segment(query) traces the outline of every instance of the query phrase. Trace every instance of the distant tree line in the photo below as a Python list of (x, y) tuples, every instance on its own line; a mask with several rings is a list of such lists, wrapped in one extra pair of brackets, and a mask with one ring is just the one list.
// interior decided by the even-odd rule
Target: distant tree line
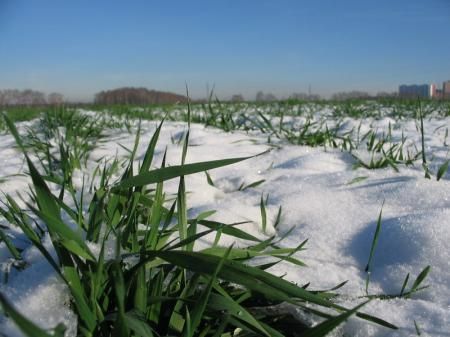
[(153, 104), (176, 103), (180, 102), (184, 104), (187, 100), (185, 96), (180, 95), (168, 92), (163, 92), (154, 90), (150, 90), (146, 88), (124, 87), (122, 88), (98, 92), (95, 96), (94, 103), (101, 104), (127, 104), (136, 105)]
[(339, 92), (332, 95), (331, 98), (333, 100), (339, 100), (358, 99), (366, 99), (371, 98), (371, 96), (368, 92), (362, 91), (355, 91), (357, 90), (353, 91)]
[(355, 91), (357, 90), (353, 91), (339, 92), (332, 95), (331, 99), (333, 100), (337, 100), (362, 99), (384, 98), (393, 98), (398, 97), (398, 93), (394, 92), (379, 92), (375, 95), (372, 95), (367, 92), (363, 91)]
[[(329, 99), (336, 101), (340, 101), (356, 99), (373, 99), (394, 98), (398, 98), (398, 92), (387, 92), (383, 91), (375, 94), (370, 94), (365, 91), (359, 91), (355, 90), (353, 91), (345, 91), (334, 93)], [(280, 99), (271, 93), (265, 93), (262, 91), (258, 91), (255, 98), (255, 102), (272, 102), (280, 100), (284, 100), (315, 101), (321, 100), (323, 98), (317, 94), (305, 93), (301, 92), (293, 93), (286, 98), (285, 97)], [(242, 94), (236, 94), (231, 97), (230, 102), (241, 102), (245, 100)]]
[(236, 94), (231, 97), (231, 102), (243, 102), (244, 100), (244, 98), (242, 94)]
[[(288, 98), (288, 99), (299, 100), (308, 101), (319, 100), (321, 99), (320, 95), (315, 94), (299, 93), (292, 93)], [(271, 102), (279, 100), (274, 94), (270, 93), (264, 93), (263, 91), (259, 91), (256, 95), (255, 100), (257, 102)], [(286, 98), (281, 99), (285, 101)]]
[(398, 92), (378, 92), (375, 97), (378, 98), (394, 98), (399, 97), (399, 96)]
[(298, 93), (294, 93), (289, 96), (289, 99), (300, 100), (305, 101), (309, 101), (320, 100), (321, 98), (321, 96), (317, 94)]
[(64, 96), (59, 93), (51, 93), (48, 95), (42, 92), (34, 90), (28, 89), (24, 90), (12, 89), (6, 89), (4, 90), (0, 90), (0, 106), (25, 105), (23, 106), (42, 105), (48, 105), (46, 104), (58, 105), (64, 103)]
[[(151, 90), (146, 88), (126, 87), (99, 92), (95, 96), (94, 103), (107, 105), (114, 104), (129, 104), (133, 105), (186, 103), (187, 99), (186, 96), (180, 95), (174, 93)], [(28, 89), (25, 90), (11, 89), (0, 90), (0, 106), (23, 105), (23, 106), (42, 105), (59, 105), (65, 103), (65, 99), (63, 95), (55, 92), (47, 95), (39, 91)], [(366, 99), (391, 98), (399, 97), (397, 92), (380, 92), (373, 96), (367, 92), (354, 90), (335, 93), (331, 97), (332, 100)], [(287, 99), (306, 101), (314, 101), (322, 99), (319, 95), (315, 94), (300, 93), (292, 93)], [(271, 102), (281, 100), (271, 93), (266, 93), (260, 91), (256, 93), (255, 102)], [(242, 94), (234, 94), (229, 101), (233, 102), (242, 102), (246, 100)], [(193, 100), (193, 102), (205, 102), (205, 99)]]
[(260, 92), (257, 92), (255, 99), (256, 102), (267, 102), (276, 101), (277, 99), (277, 98), (274, 94), (270, 93), (265, 93), (262, 91), (258, 91)]

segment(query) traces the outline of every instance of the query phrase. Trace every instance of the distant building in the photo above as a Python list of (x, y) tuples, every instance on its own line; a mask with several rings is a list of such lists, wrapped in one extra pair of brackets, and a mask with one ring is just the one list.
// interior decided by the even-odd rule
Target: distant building
[[(426, 84), (422, 84), (424, 85), (400, 85), (399, 88), (399, 97), (406, 98), (418, 98), (416, 97), (425, 98), (429, 98), (430, 96), (431, 90), (430, 85)], [(449, 84), (449, 91), (450, 89), (450, 82)]]
[(448, 81), (443, 82), (442, 93), (442, 97), (444, 98), (448, 98), (446, 99), (450, 98), (450, 80)]
[(429, 97), (432, 98), (437, 98), (437, 88), (436, 84), (430, 84), (430, 88)]

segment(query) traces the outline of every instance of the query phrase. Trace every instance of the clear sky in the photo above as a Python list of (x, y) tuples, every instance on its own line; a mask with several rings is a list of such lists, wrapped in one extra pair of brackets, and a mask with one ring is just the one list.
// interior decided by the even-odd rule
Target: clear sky
[(296, 92), (307, 92), (309, 84), (314, 92), (325, 96), (342, 90), (395, 91), (400, 83), (439, 83), (450, 78), (450, 0), (225, 0), (189, 1), (115, 0), (0, 0), (0, 89), (12, 88), (41, 90), (45, 92), (59, 91), (72, 100), (90, 100), (97, 91), (124, 86), (143, 86), (155, 89), (183, 93), (186, 81), (194, 98), (205, 97), (208, 82), (210, 87), (214, 84), (219, 97), (226, 98), (238, 92), (249, 98), (254, 98), (257, 91), (271, 92), (280, 97)]

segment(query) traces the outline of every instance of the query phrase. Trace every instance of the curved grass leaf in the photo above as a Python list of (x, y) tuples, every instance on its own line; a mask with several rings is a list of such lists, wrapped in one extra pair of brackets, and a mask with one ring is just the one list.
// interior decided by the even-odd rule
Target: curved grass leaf
[(446, 160), (440, 167), (437, 174), (437, 181), (438, 181), (447, 173), (450, 161), (450, 160)]
[(263, 153), (253, 156), (234, 158), (195, 163), (180, 165), (157, 169), (147, 172), (142, 173), (127, 179), (125, 179), (113, 187), (113, 191), (146, 185), (160, 182), (182, 176), (188, 175), (229, 165), (243, 161), (265, 153), (264, 151)]
[(229, 254), (232, 247), (230, 247), (223, 255), (220, 260), (214, 272), (210, 277), (208, 284), (198, 299), (196, 304), (193, 309), (191, 319), (189, 320), (190, 324), (186, 324), (185, 328), (186, 327), (190, 326), (190, 329), (186, 329), (184, 335), (187, 337), (193, 337), (195, 331), (202, 321), (202, 317), (208, 304), (212, 289), (218, 275), (223, 266), (224, 262), (228, 259)]
[[(340, 307), (324, 299), (289, 282), (262, 270), (234, 261), (224, 261), (222, 269), (219, 272), (218, 277), (243, 286), (263, 294), (269, 298), (290, 302), (294, 298), (327, 307), (332, 307), (339, 309)], [(212, 275), (220, 261), (219, 257), (196, 252), (176, 251), (149, 251), (145, 252), (146, 258), (131, 270), (138, 268), (140, 264), (158, 257), (168, 262), (183, 268), (196, 272)]]
[(428, 275), (431, 269), (431, 266), (428, 266), (423, 269), (414, 282), (411, 288), (410, 293), (416, 292), (419, 288), (420, 285), (425, 279)]
[(226, 224), (214, 221), (208, 220), (198, 220), (198, 224), (202, 225), (211, 229), (217, 230), (221, 230), (223, 234), (226, 234), (241, 239), (250, 241), (261, 242), (261, 240), (252, 235), (237, 228), (235, 226), (242, 224), (250, 223), (248, 221), (230, 224)]
[(82, 238), (77, 233), (73, 231), (63, 222), (59, 219), (50, 215), (35, 209), (32, 210), (40, 218), (45, 221), (50, 233), (58, 235), (59, 241), (65, 248), (79, 256), (89, 260), (93, 261), (95, 260), (94, 256)]
[(267, 331), (263, 328), (260, 322), (254, 317), (243, 307), (239, 303), (234, 300), (228, 295), (222, 294), (212, 293), (209, 300), (208, 305), (208, 310), (214, 310), (218, 312), (228, 312), (226, 313), (234, 317), (235, 319), (240, 320), (246, 322), (248, 326), (252, 327), (251, 331), (264, 335), (268, 335)]
[(370, 280), (371, 264), (375, 250), (378, 241), (379, 235), (381, 228), (382, 211), (383, 205), (378, 216), (377, 224), (372, 243), (371, 247), (368, 261), (365, 270), (366, 274), (367, 272), (366, 285), (366, 293), (368, 293), (368, 288)]
[(128, 311), (130, 312), (126, 312), (124, 317), (126, 323), (129, 328), (135, 332), (137, 336), (148, 337), (152, 337), (154, 336), (152, 328), (149, 326), (145, 318), (141, 313), (134, 311)]
[(331, 319), (325, 321), (317, 325), (303, 335), (303, 337), (320, 337), (325, 336), (346, 320), (351, 316), (356, 313), (359, 309), (370, 301), (369, 300), (342, 314)]
[(263, 193), (261, 196), (260, 205), (260, 209), (262, 225), (262, 231), (265, 235), (266, 231), (267, 223), (267, 218), (265, 205), (263, 197)]
[(0, 292), (0, 302), (1, 306), (6, 314), (12, 319), (23, 333), (28, 336), (39, 337), (53, 337), (57, 336), (62, 337), (65, 335), (62, 333), (54, 334), (50, 334), (36, 325), (25, 317), (14, 308), (4, 296)]

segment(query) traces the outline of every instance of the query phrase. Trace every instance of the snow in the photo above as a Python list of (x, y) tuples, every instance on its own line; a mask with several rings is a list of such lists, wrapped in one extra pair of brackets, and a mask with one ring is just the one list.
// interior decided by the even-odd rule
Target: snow
[[(382, 227), (374, 257), (369, 290), (371, 294), (399, 294), (405, 276), (410, 272), (410, 284), (428, 264), (432, 269), (425, 283), (431, 287), (415, 294), (409, 299), (374, 300), (364, 307), (365, 312), (373, 314), (398, 326), (398, 331), (389, 330), (353, 317), (337, 332), (349, 336), (416, 336), (415, 320), (424, 336), (449, 336), (450, 318), (450, 188), (449, 174), (439, 181), (434, 177), (426, 180), (419, 159), (414, 166), (399, 166), (399, 173), (390, 168), (376, 170), (354, 169), (355, 160), (349, 153), (334, 149), (315, 148), (277, 143), (275, 147), (267, 145), (267, 136), (252, 132), (248, 134), (237, 132), (228, 133), (193, 123), (190, 134), (190, 145), (186, 162), (192, 162), (252, 155), (271, 149), (268, 153), (237, 164), (209, 172), (216, 186), (208, 186), (205, 174), (198, 174), (186, 177), (189, 212), (191, 216), (207, 210), (217, 210), (211, 219), (229, 223), (251, 220), (240, 228), (259, 237), (276, 234), (280, 236), (295, 227), (283, 244), (292, 247), (308, 238), (307, 249), (297, 256), (308, 265), (302, 268), (284, 263), (274, 266), (270, 271), (300, 285), (311, 283), (311, 289), (328, 289), (348, 279), (347, 284), (339, 290), (342, 304), (352, 308), (362, 300), (357, 297), (365, 294), (366, 266), (378, 216), (382, 208)], [(27, 247), (24, 256), (29, 265), (25, 270), (12, 272), (8, 283), (0, 285), (0, 290), (28, 317), (43, 327), (50, 328), (61, 322), (68, 327), (67, 336), (73, 336), (76, 330), (76, 317), (68, 306), (69, 296), (67, 289), (35, 249)], [(430, 168), (434, 173), (448, 157), (449, 149), (445, 142), (445, 129), (450, 127), (450, 118), (433, 118), (425, 120), (426, 149), (431, 161)], [(101, 158), (125, 157), (127, 153), (119, 144), (131, 149), (136, 135), (118, 130), (106, 130), (108, 137), (93, 151), (84, 174), (90, 174)], [(387, 117), (381, 119), (367, 118), (361, 122), (361, 135), (371, 129), (386, 132), (391, 124), (393, 139), (400, 140), (403, 133), (420, 148), (420, 135), (414, 120), (398, 120)], [(164, 122), (153, 165), (158, 166), (167, 147), (169, 164), (180, 164), (182, 147), (171, 140), (180, 138), (186, 130), (186, 123)], [(25, 172), (23, 158), (13, 146), (14, 142), (10, 135), (4, 134), (0, 136), (1, 177)], [(22, 176), (10, 176), (0, 187), (1, 192), (13, 194), (20, 192), (24, 195), (28, 188), (29, 178)], [(156, 122), (144, 121), (142, 125), (143, 132), (137, 158), (142, 159), (148, 142), (156, 127)], [(268, 199), (267, 211), (269, 226), (265, 235), (261, 229), (260, 200), (262, 192)], [(20, 335), (9, 320), (0, 318), (0, 331), (9, 336)], [(357, 128), (361, 121), (345, 117), (342, 124), (346, 129)], [(10, 257), (4, 243), (0, 243), (0, 263), (6, 263)], [(242, 182), (246, 185), (262, 179), (266, 181), (255, 188), (237, 191)], [(167, 192), (176, 193), (178, 181), (175, 179), (164, 184)], [(272, 226), (280, 205), (282, 206), (282, 220), (276, 231)], [(207, 246), (211, 237), (196, 243), (196, 250)], [(220, 244), (228, 245), (236, 240), (224, 236)], [(81, 185), (83, 173), (77, 172), (74, 183)], [(17, 229), (11, 228), (11, 234), (21, 238)], [(351, 184), (353, 179), (364, 176), (368, 178)]]

